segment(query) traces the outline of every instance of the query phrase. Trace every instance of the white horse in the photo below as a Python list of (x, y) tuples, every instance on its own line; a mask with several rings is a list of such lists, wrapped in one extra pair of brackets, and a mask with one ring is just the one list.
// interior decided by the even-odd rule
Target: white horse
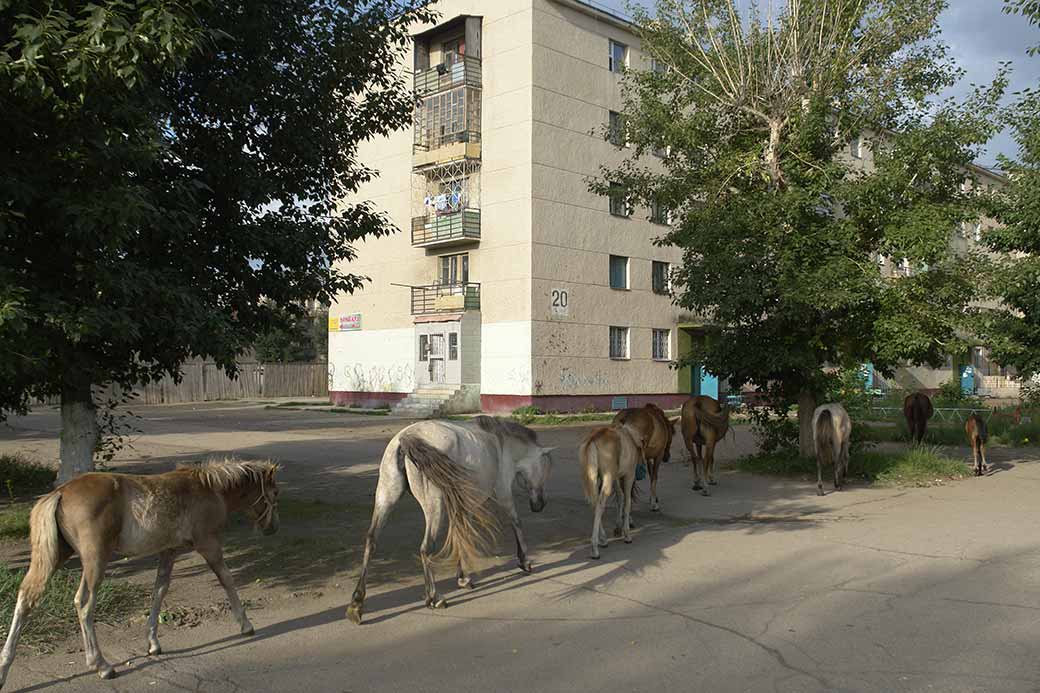
[(849, 415), (840, 403), (827, 403), (819, 406), (814, 410), (812, 427), (817, 461), (818, 481), (818, 495), (824, 495), (822, 480), (822, 467), (826, 464), (834, 464), (834, 487), (839, 490), (843, 487), (849, 463), (849, 457), (851, 433), (851, 423)]
[(551, 448), (540, 447), (535, 432), (510, 420), (481, 416), (469, 422), (425, 421), (408, 426), (391, 440), (382, 457), (371, 524), (367, 534), (362, 569), (346, 616), (360, 625), (366, 590), (366, 573), (377, 539), (393, 507), (407, 487), (425, 512), (426, 527), (420, 550), (426, 588), (426, 605), (431, 608), (444, 608), (448, 603), (437, 594), (431, 556), (443, 525), (447, 525), (446, 539), (440, 552), (458, 565), (458, 586), (473, 587), (473, 579), (466, 571), (472, 569), (474, 559), (485, 553), (493, 541), (499, 523), (487, 502), (492, 495), (510, 518), (516, 539), (519, 567), (526, 572), (532, 571), (512, 491), (514, 481), (527, 490), (532, 511), (539, 512), (545, 507), (544, 488), (551, 469)]

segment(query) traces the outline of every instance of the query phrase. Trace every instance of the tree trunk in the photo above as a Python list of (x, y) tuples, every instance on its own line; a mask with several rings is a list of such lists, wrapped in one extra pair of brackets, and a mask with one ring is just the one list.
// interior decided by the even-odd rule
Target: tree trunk
[(798, 402), (799, 436), (799, 448), (801, 456), (810, 457), (815, 457), (814, 438), (812, 427), (813, 414), (817, 405), (815, 393), (808, 389), (804, 389), (799, 393)]
[(99, 430), (94, 403), (89, 382), (67, 382), (63, 388), (61, 400), (61, 412), (60, 461), (57, 483), (61, 484), (79, 475), (94, 470), (94, 454), (98, 438)]

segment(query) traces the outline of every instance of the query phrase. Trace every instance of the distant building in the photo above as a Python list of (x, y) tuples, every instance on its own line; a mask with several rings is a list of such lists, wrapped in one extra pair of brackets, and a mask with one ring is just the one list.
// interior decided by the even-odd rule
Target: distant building
[[(349, 271), (372, 278), (363, 290), (341, 298), (329, 309), (329, 394), (336, 403), (389, 403), (418, 414), (440, 411), (506, 411), (527, 405), (562, 411), (638, 405), (647, 401), (674, 406), (691, 394), (718, 394), (718, 382), (699, 368), (674, 369), (673, 363), (685, 354), (704, 327), (670, 302), (669, 273), (682, 256), (678, 248), (656, 247), (653, 240), (667, 233), (667, 209), (634, 207), (620, 195), (605, 198), (587, 190), (602, 165), (623, 160), (614, 143), (623, 143), (621, 72), (625, 66), (650, 69), (627, 20), (579, 0), (443, 0), (436, 5), (444, 21), (416, 35), (410, 59), (418, 105), (413, 128), (362, 145), (358, 156), (381, 174), (359, 193), (384, 210), (404, 232), (362, 242)], [(849, 152), (870, 162), (869, 144), (861, 143)], [(601, 136), (604, 125), (612, 127), (611, 143)]]

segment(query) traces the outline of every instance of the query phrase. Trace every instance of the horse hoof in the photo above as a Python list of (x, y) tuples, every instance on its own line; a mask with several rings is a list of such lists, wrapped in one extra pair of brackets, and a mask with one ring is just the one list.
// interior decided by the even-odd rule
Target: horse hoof
[(651, 506), (650, 510), (652, 511), (650, 512), (659, 512), (660, 510), (660, 506), (656, 504)]
[(708, 483), (710, 485), (717, 485), (718, 482), (714, 480), (709, 480)]
[(247, 624), (241, 627), (240, 634), (243, 637), (251, 637), (256, 633), (252, 624)]
[(613, 535), (616, 539), (617, 538), (622, 536), (622, 528), (618, 527), (614, 529)]
[(709, 497), (711, 496), (710, 490), (706, 487), (704, 487), (701, 491), (702, 496)]
[(590, 555), (590, 559), (597, 560), (601, 559), (600, 558), (600, 554), (598, 553), (594, 553)]
[(347, 607), (346, 616), (356, 625), (362, 625), (362, 605), (352, 603)]
[(702, 483), (698, 482), (693, 484), (692, 489), (695, 490), (700, 490), (703, 488)]
[(472, 578), (466, 578), (459, 578), (457, 581), (458, 587), (466, 589), (474, 589), (474, 583)]
[(633, 541), (632, 537), (627, 537), (625, 538), (624, 539), (624, 543), (629, 544), (631, 544)]
[(433, 602), (431, 608), (436, 609), (444, 609), (448, 607), (447, 601), (443, 598), (439, 598)]
[(822, 488), (818, 488), (817, 493), (818, 496), (823, 496), (825, 495), (824, 492)]
[(116, 672), (114, 668), (110, 666), (98, 667), (97, 674), (101, 680), (110, 680), (116, 676)]
[(148, 654), (150, 656), (157, 656), (162, 654), (162, 649), (160, 645), (156, 644), (149, 647)]
[(522, 572), (529, 574), (533, 573), (533, 563), (528, 560), (519, 562), (518, 566)]

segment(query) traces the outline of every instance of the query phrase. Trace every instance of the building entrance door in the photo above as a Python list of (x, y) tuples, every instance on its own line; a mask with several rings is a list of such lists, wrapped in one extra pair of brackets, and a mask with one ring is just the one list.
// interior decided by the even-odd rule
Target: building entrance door
[(441, 334), (430, 334), (430, 350), (429, 365), (430, 383), (445, 383), (445, 337), (442, 332)]

